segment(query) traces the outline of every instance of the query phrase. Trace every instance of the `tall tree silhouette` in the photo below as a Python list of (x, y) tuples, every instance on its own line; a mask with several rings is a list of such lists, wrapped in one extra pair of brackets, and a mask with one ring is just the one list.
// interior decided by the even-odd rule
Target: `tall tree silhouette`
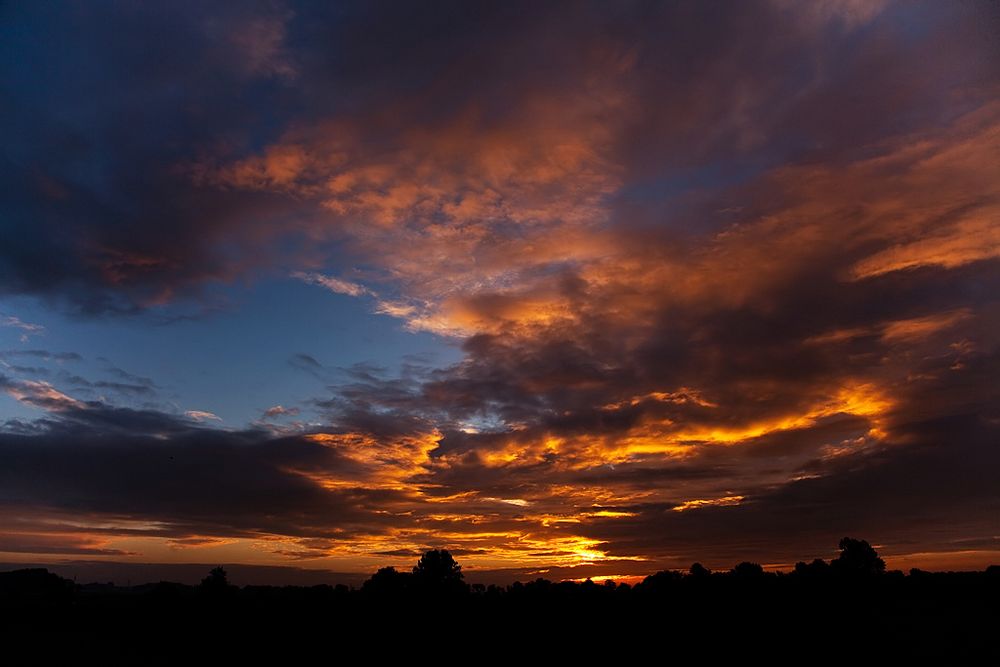
[(882, 574), (885, 570), (885, 561), (878, 556), (876, 550), (866, 541), (845, 537), (838, 543), (842, 553), (829, 564), (839, 574), (851, 576), (862, 576)]
[(460, 566), (446, 549), (435, 549), (427, 551), (413, 568), (413, 575), (417, 585), (427, 589), (442, 592), (455, 592), (464, 591), (466, 588)]
[(224, 590), (229, 587), (227, 572), (221, 565), (212, 569), (207, 577), (202, 580), (201, 585), (202, 589), (207, 590)]

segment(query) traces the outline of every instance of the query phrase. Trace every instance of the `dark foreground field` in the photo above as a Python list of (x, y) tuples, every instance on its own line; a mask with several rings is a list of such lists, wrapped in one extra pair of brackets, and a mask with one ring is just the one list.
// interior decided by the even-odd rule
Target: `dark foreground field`
[(163, 582), (127, 587), (76, 584), (41, 569), (0, 572), (0, 618), (6, 636), (24, 640), (42, 633), (60, 638), (60, 644), (35, 643), (40, 650), (91, 647), (107, 660), (135, 640), (145, 641), (129, 661), (138, 664), (158, 663), (187, 642), (246, 652), (261, 644), (285, 644), (289, 650), (318, 642), (339, 653), (363, 647), (373, 655), (404, 654), (425, 658), (448, 655), (511, 656), (619, 656), (631, 663), (653, 650), (654, 662), (678, 662), (678, 656), (767, 656), (805, 663), (866, 662), (868, 658), (934, 657), (955, 664), (994, 664), (1000, 653), (1000, 566), (981, 572), (888, 572), (867, 544), (859, 541), (857, 551), (829, 562), (800, 563), (792, 573), (766, 573), (756, 564), (742, 563), (727, 572), (710, 572), (696, 564), (687, 572), (662, 571), (635, 585), (534, 581), (502, 587), (464, 584), (460, 568), (446, 551), (427, 552), (411, 573), (384, 567), (357, 590), (341, 586), (230, 586), (223, 568), (211, 571), (199, 587)]

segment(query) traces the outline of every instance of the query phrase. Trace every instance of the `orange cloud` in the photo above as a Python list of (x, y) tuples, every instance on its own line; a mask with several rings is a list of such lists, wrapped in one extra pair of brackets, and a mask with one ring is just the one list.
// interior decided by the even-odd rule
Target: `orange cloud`
[(85, 404), (56, 389), (49, 382), (29, 380), (7, 381), (0, 375), (0, 389), (20, 402), (46, 410), (60, 411), (70, 409), (85, 409)]

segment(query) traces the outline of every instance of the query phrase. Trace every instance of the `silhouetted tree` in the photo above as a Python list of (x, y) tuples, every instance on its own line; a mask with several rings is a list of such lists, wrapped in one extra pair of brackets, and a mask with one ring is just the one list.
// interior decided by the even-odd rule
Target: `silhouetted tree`
[(462, 580), (461, 566), (457, 563), (448, 551), (444, 549), (433, 549), (423, 554), (413, 569), (413, 574), (422, 579), (432, 581), (443, 581)]
[(642, 582), (642, 586), (651, 589), (670, 586), (680, 580), (682, 576), (681, 572), (670, 570), (664, 570), (648, 576)]
[(698, 579), (707, 578), (711, 573), (711, 571), (700, 563), (696, 561), (690, 568), (689, 572), (689, 576)]
[[(475, 596), (468, 595), (458, 566), (447, 552), (427, 552), (414, 569), (380, 568), (358, 592), (343, 586), (232, 586), (223, 567), (214, 568), (199, 587), (165, 582), (124, 587), (108, 583), (77, 584), (41, 569), (0, 572), (0, 626), (16, 631), (40, 627), (90, 632), (111, 628), (118, 634), (191, 622), (178, 634), (197, 632), (216, 620), (242, 628), (309, 627), (321, 632), (335, 626), (341, 636), (363, 639), (375, 620), (412, 621), (408, 626), (423, 637), (477, 637), (474, 632), (492, 632), (523, 627), (524, 620), (541, 626), (563, 618), (575, 622), (596, 618), (631, 630), (648, 618), (673, 631), (670, 640), (693, 641), (704, 648), (701, 619), (715, 615), (711, 633), (726, 632), (738, 639), (770, 635), (776, 622), (819, 646), (842, 645), (856, 635), (866, 646), (881, 637), (894, 655), (936, 656), (934, 649), (970, 648), (971, 660), (956, 660), (976, 664), (996, 654), (995, 630), (1000, 614), (995, 601), (1000, 599), (1000, 565), (978, 572), (884, 572), (877, 576), (840, 575), (835, 572), (879, 572), (884, 567), (871, 545), (859, 540), (844, 539), (836, 567), (819, 559), (798, 563), (794, 575), (766, 572), (756, 563), (740, 563), (727, 574), (713, 573), (696, 563), (687, 576), (665, 570), (636, 585), (537, 579), (524, 584), (477, 586)], [(581, 625), (584, 632), (604, 626)], [(845, 633), (842, 619), (853, 620)], [(848, 642), (848, 655), (857, 648)]]
[(851, 576), (862, 576), (882, 574), (885, 570), (885, 561), (878, 556), (876, 550), (866, 541), (845, 537), (838, 543), (842, 553), (830, 563), (833, 570), (839, 574)]
[(830, 564), (818, 557), (808, 564), (801, 561), (796, 563), (794, 573), (798, 576), (804, 576), (813, 578), (822, 577), (828, 575), (830, 570)]
[(748, 562), (741, 562), (734, 567), (731, 571), (731, 574), (735, 577), (746, 580), (762, 578), (764, 574), (762, 566), (756, 563)]
[(48, 571), (44, 568), (29, 568), (0, 573), (0, 603), (22, 602), (28, 600), (66, 601), (72, 597), (75, 587), (73, 582)]
[(226, 591), (231, 588), (226, 571), (221, 565), (212, 569), (207, 577), (204, 578), (201, 583), (201, 589), (206, 592), (217, 593)]
[(461, 567), (446, 549), (433, 549), (424, 553), (412, 570), (415, 583), (423, 588), (439, 592), (460, 592), (466, 590)]
[(383, 595), (400, 595), (409, 588), (409, 581), (412, 575), (408, 573), (396, 571), (395, 567), (390, 566), (381, 568), (371, 577), (362, 584), (362, 591), (368, 594)]

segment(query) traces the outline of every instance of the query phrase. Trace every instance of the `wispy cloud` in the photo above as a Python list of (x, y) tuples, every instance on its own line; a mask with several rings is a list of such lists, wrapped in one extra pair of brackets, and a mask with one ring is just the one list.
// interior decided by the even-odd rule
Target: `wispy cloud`
[(0, 315), (0, 326), (14, 328), (21, 331), (20, 341), (25, 343), (29, 341), (32, 336), (39, 336), (45, 334), (45, 326), (25, 322), (15, 316), (9, 316)]
[(263, 411), (261, 418), (266, 420), (290, 416), (298, 416), (300, 413), (300, 409), (296, 407), (285, 407), (281, 405), (275, 405)]
[(81, 409), (85, 407), (83, 403), (58, 390), (49, 383), (44, 381), (11, 379), (0, 375), (0, 389), (17, 400), (27, 405), (45, 410), (58, 412), (70, 409)]
[(369, 289), (359, 284), (318, 273), (292, 272), (292, 277), (305, 282), (321, 286), (335, 293), (356, 297), (368, 295), (375, 295)]
[(184, 414), (189, 418), (197, 422), (214, 421), (222, 421), (222, 418), (211, 412), (196, 410), (187, 410)]

